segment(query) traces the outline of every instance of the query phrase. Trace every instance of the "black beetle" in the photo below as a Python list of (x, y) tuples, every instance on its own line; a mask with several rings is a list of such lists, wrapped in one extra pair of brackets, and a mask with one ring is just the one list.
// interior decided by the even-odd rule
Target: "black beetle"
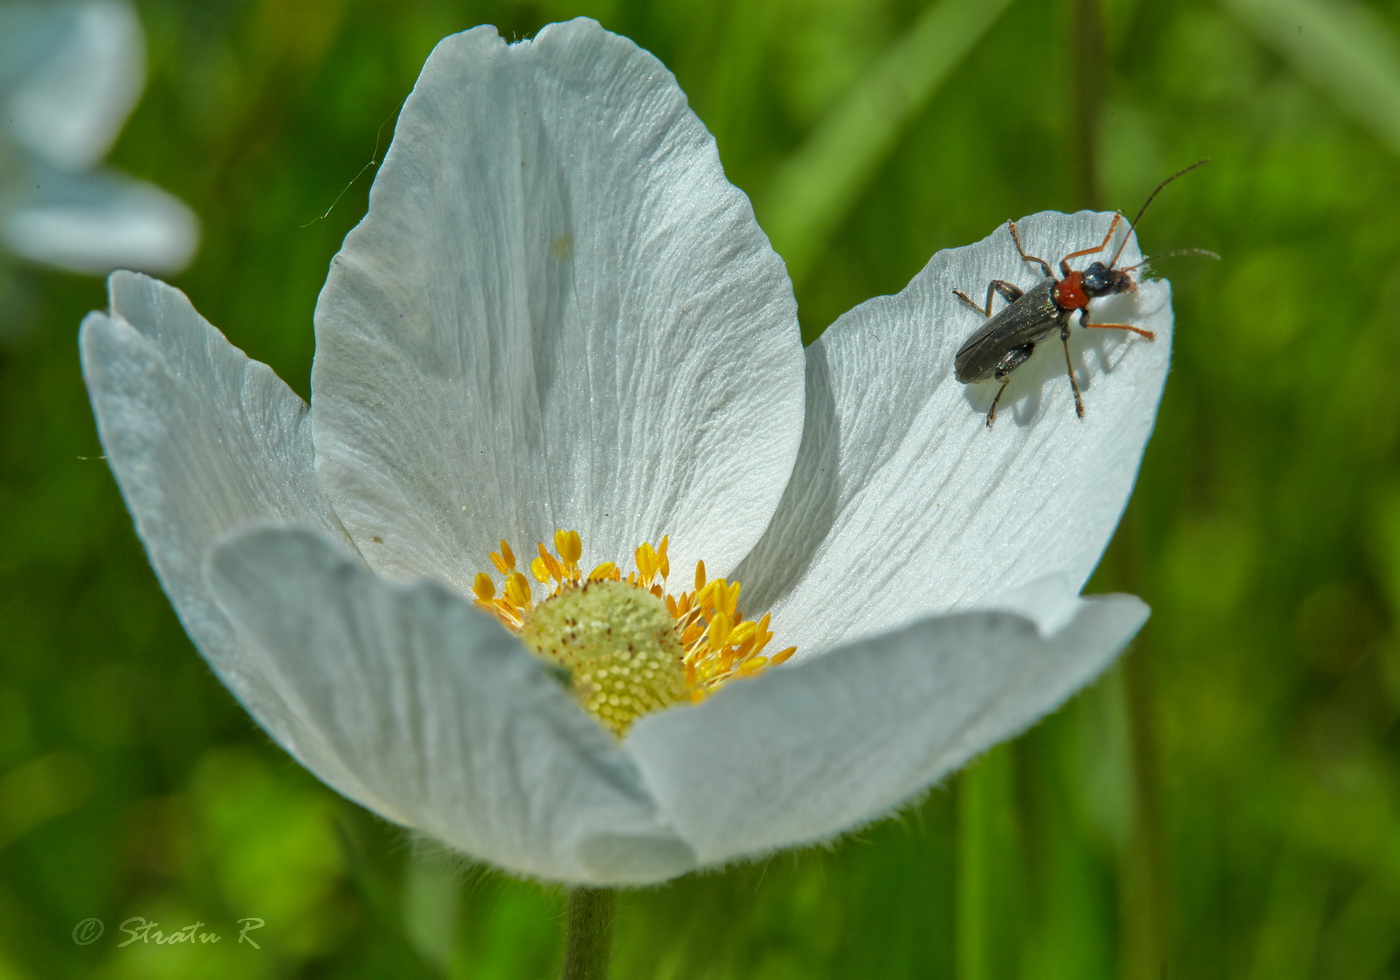
[[(1068, 347), (1071, 317), (1077, 310), (1082, 328), (1129, 330), (1151, 341), (1153, 332), (1123, 323), (1088, 323), (1088, 305), (1092, 298), (1136, 290), (1136, 284), (1129, 273), (1151, 260), (1147, 259), (1123, 270), (1115, 267), (1128, 239), (1126, 235), (1110, 263), (1093, 262), (1084, 270), (1070, 270), (1069, 259), (1104, 251), (1123, 217), (1118, 212), (1099, 246), (1069, 253), (1058, 262), (1062, 277), (1057, 279), (1047, 261), (1026, 253), (1013, 220), (1007, 226), (1023, 261), (1039, 265), (1046, 278), (1026, 291), (1005, 280), (993, 280), (987, 287), (985, 307), (979, 306), (960, 290), (952, 290), (957, 297), (989, 319), (958, 349), (955, 359), (955, 378), (965, 384), (994, 378), (1002, 383), (986, 416), (986, 426), (992, 426), (998, 404), (1009, 383), (1009, 375), (1030, 357), (1037, 343), (1058, 330), (1064, 348), (1066, 364), (1079, 418), (1085, 414)], [(1150, 203), (1169, 182), (1209, 161), (1202, 160), (1165, 179), (1148, 197), (1129, 228), (1133, 230)], [(993, 293), (1001, 295), (1008, 305), (995, 315), (990, 312)], [(1160, 255), (1193, 254), (1216, 255), (1201, 249), (1186, 249)]]

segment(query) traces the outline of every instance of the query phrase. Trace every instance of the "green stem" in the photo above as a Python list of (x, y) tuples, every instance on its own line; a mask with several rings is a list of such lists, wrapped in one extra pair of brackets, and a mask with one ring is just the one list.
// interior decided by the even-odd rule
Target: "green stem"
[(957, 849), (955, 858), (954, 969), (955, 980), (984, 980), (1011, 975), (1016, 971), (1011, 951), (1020, 947), (1015, 883), (1023, 875), (1017, 840), (1014, 749), (1004, 744), (993, 749), (959, 775), (955, 798)]
[(1163, 879), (1160, 779), (1152, 713), (1154, 702), (1148, 647), (1141, 646), (1124, 659), (1133, 764), (1134, 826), (1125, 874), (1124, 893), (1127, 903), (1124, 928), (1124, 976), (1130, 980), (1151, 980), (1164, 975), (1166, 898)]
[(989, 775), (980, 760), (959, 774), (955, 795), (957, 848), (955, 868), (954, 951), (954, 974), (957, 980), (984, 980), (988, 976), (989, 930), (989, 879), (987, 866), (989, 813), (993, 806)]
[(616, 904), (616, 894), (613, 890), (579, 887), (569, 893), (565, 945), (565, 960), (560, 980), (607, 980), (613, 923)]

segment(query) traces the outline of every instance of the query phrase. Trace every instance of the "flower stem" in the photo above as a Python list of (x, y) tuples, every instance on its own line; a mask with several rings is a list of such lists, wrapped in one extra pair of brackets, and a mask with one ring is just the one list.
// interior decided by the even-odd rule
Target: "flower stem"
[(568, 901), (564, 965), (560, 980), (607, 980), (616, 896), (614, 890), (579, 887), (570, 892)]

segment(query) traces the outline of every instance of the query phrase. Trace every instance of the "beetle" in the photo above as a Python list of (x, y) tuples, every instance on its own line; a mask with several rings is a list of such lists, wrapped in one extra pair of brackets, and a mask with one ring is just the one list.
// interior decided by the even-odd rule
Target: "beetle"
[[(1089, 323), (1089, 303), (1093, 298), (1136, 290), (1136, 284), (1129, 274), (1152, 260), (1147, 258), (1133, 266), (1121, 269), (1115, 266), (1128, 240), (1127, 234), (1108, 264), (1096, 260), (1083, 270), (1071, 270), (1069, 260), (1105, 251), (1122, 218), (1122, 211), (1116, 213), (1102, 241), (1097, 246), (1068, 253), (1058, 262), (1061, 278), (1056, 278), (1049, 262), (1025, 252), (1014, 221), (1008, 221), (1009, 232), (1023, 262), (1038, 265), (1046, 278), (1026, 291), (1005, 280), (993, 280), (987, 287), (985, 306), (979, 306), (959, 289), (952, 290), (959, 299), (988, 318), (958, 350), (955, 357), (955, 378), (964, 385), (994, 378), (1002, 383), (986, 416), (986, 426), (992, 427), (999, 402), (1009, 383), (1010, 375), (1031, 356), (1037, 344), (1058, 330), (1064, 348), (1066, 365), (1078, 417), (1084, 418), (1084, 406), (1069, 352), (1070, 320), (1077, 311), (1082, 328), (1129, 330), (1151, 342), (1154, 332), (1122, 323)], [(1209, 161), (1203, 159), (1165, 179), (1148, 197), (1127, 230), (1133, 231), (1153, 199), (1168, 183)], [(993, 295), (1000, 295), (1008, 304), (993, 316), (991, 310)], [(1201, 249), (1184, 249), (1153, 257), (1181, 254), (1216, 255)]]

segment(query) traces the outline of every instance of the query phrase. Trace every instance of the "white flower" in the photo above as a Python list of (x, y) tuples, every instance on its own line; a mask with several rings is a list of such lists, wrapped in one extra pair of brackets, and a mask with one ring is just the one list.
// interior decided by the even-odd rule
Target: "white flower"
[(0, 0), (0, 243), (16, 255), (76, 272), (102, 274), (120, 266), (172, 273), (186, 266), (198, 242), (198, 221), (183, 203), (155, 186), (99, 166), (139, 96), (143, 83), (143, 40), (134, 9), (119, 0), (83, 0), (79, 2)]
[[(85, 320), (81, 348), (103, 442), (153, 562), (191, 637), (226, 684), (275, 740), (332, 787), (386, 817), (515, 873), (571, 883), (640, 884), (830, 836), (883, 815), (996, 742), (1016, 734), (1097, 675), (1147, 618), (1135, 597), (1079, 598), (1129, 495), (1167, 371), (1171, 323), (1168, 284), (1154, 281), (1102, 308), (1157, 332), (1153, 343), (1115, 331), (1074, 331), (1088, 417), (1076, 419), (1057, 338), (1016, 374), (994, 430), (983, 424), (995, 385), (962, 386), (953, 379), (954, 351), (982, 320), (953, 297), (999, 278), (1035, 283), (1003, 226), (981, 243), (938, 253), (902, 293), (862, 303), (802, 350), (790, 283), (740, 191), (725, 181), (714, 143), (658, 60), (588, 20), (575, 20), (508, 46), (488, 27), (447, 38), (434, 51), (403, 111), (364, 220), (348, 237), (319, 300), (310, 409), (268, 370), (231, 346), (175, 289), (130, 273), (111, 277), (111, 310)], [(645, 585), (673, 566), (670, 614), (710, 632), (688, 639), (689, 686), (719, 661), (752, 655), (759, 612), (770, 611), (774, 646), (796, 646), (790, 663), (724, 685), (699, 701), (602, 724), (579, 707), (579, 668), (563, 678), (504, 627), (551, 605), (499, 542), (555, 542), (531, 569), (551, 586), (586, 573), (607, 580), (636, 553)], [(1042, 213), (1019, 223), (1027, 249), (1052, 259), (1102, 239), (1112, 215)], [(604, 633), (627, 618), (593, 609), (540, 628), (548, 647), (590, 616)], [(742, 582), (748, 627), (734, 617), (733, 581)], [(710, 593), (684, 593), (700, 560)]]

